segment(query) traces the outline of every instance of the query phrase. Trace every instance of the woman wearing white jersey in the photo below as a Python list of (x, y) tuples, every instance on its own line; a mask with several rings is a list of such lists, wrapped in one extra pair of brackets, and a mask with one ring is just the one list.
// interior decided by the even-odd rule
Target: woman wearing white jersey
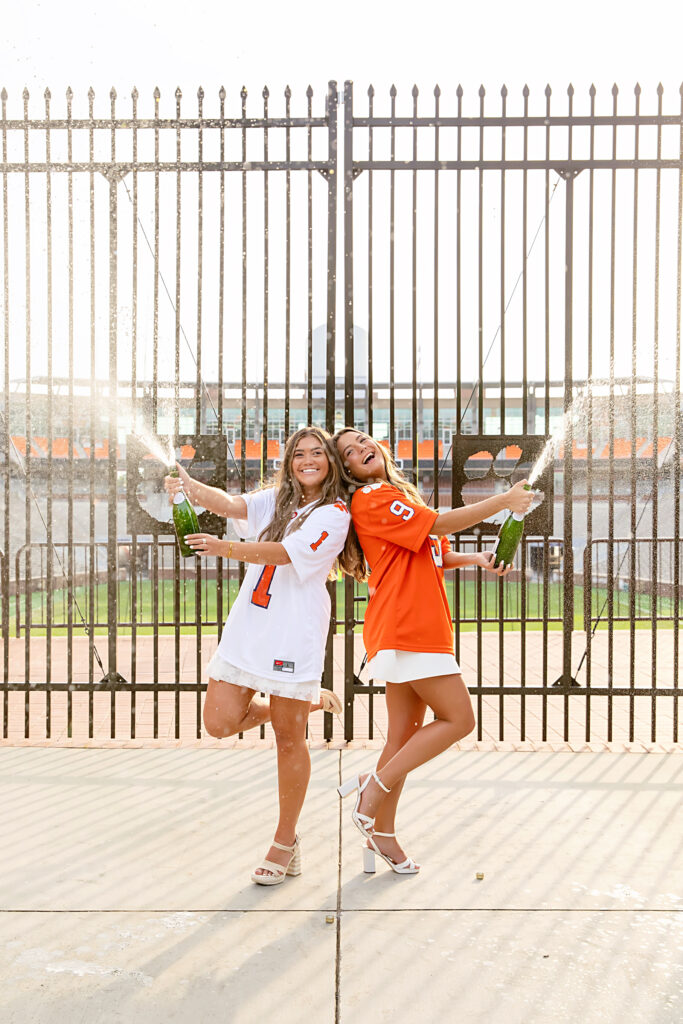
[[(350, 519), (348, 509), (340, 498), (339, 473), (327, 433), (312, 426), (297, 431), (286, 443), (282, 464), (273, 486), (236, 497), (197, 482), (179, 466), (180, 478), (166, 477), (166, 487), (171, 497), (181, 485), (191, 501), (232, 520), (239, 537), (256, 539), (247, 543), (225, 541), (204, 533), (186, 536), (186, 541), (198, 555), (230, 558), (249, 563), (245, 578), (227, 620), (216, 652), (208, 667), (209, 677), (203, 720), (209, 734), (224, 738), (270, 721), (276, 736), (278, 763), (279, 819), (273, 842), (264, 861), (251, 876), (257, 884), (276, 884), (301, 871), (297, 824), (310, 776), (310, 757), (304, 733), (310, 709), (341, 710), (337, 697), (333, 706), (321, 702), (320, 681), (330, 617), (330, 603), (326, 582), (337, 561), (345, 568), (352, 564), (346, 548)], [(260, 692), (269, 695), (266, 701), (256, 697)]]

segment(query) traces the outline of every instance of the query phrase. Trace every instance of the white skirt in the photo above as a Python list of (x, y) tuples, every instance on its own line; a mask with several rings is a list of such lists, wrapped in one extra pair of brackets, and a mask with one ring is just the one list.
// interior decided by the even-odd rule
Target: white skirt
[(229, 663), (217, 651), (209, 663), (207, 671), (209, 678), (270, 695), (316, 703), (320, 702), (320, 681), (307, 681), (299, 682), (283, 680), (277, 681), (261, 677)]
[(453, 654), (444, 653), (412, 652), (397, 650), (380, 650), (367, 664), (368, 678), (393, 683), (403, 683), (425, 678), (443, 675), (460, 674), (461, 670)]

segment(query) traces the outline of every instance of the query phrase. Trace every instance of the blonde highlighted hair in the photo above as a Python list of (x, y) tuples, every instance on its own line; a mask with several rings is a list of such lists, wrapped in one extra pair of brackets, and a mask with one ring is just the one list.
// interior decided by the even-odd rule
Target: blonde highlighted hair
[[(388, 483), (395, 487), (414, 502), (425, 507), (426, 503), (415, 486), (407, 479), (397, 465), (390, 450), (382, 444), (377, 442), (379, 450), (383, 459)], [(332, 441), (339, 464), (339, 472), (344, 489), (345, 496), (350, 500), (353, 493), (358, 487), (367, 484), (368, 480), (362, 481), (358, 480), (350, 474), (338, 449), (338, 440), (344, 433), (353, 433), (360, 436), (371, 436), (353, 427), (343, 427), (334, 434)]]

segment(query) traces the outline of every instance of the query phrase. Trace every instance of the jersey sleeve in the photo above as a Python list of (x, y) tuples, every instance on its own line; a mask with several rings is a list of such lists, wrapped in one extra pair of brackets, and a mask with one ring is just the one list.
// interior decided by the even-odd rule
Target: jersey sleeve
[(275, 487), (241, 495), (247, 504), (247, 519), (233, 519), (233, 526), (238, 536), (244, 539), (256, 537), (272, 520), (275, 511), (276, 495)]
[(450, 541), (446, 535), (444, 535), (440, 538), (441, 544), (441, 551), (442, 557), (449, 553), (453, 549)]
[(282, 542), (289, 556), (299, 582), (303, 583), (317, 574), (327, 575), (344, 546), (351, 519), (349, 511), (343, 501), (315, 509), (306, 519), (300, 528), (285, 536)]
[(352, 501), (352, 515), (357, 530), (391, 542), (414, 552), (420, 549), (433, 527), (438, 515), (436, 511), (413, 501), (396, 488), (386, 484), (372, 484), (359, 489), (354, 494)]

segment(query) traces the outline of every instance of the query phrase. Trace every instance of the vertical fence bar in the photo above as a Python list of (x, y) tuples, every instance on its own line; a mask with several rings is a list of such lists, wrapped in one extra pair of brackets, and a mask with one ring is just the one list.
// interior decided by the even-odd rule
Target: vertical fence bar
[[(173, 388), (174, 403), (173, 414), (173, 430), (177, 445), (180, 433), (180, 337), (182, 328), (181, 317), (181, 259), (182, 227), (182, 181), (181, 172), (182, 146), (180, 125), (182, 92), (178, 87), (175, 92), (176, 108), (176, 163), (175, 258), (175, 282), (174, 365)], [(173, 599), (174, 636), (174, 721), (175, 738), (180, 739), (180, 608), (181, 586), (181, 557), (178, 545), (173, 546), (173, 581), (172, 585)], [(186, 595), (187, 578), (183, 570), (182, 589), (184, 603)], [(166, 590), (166, 579), (162, 578), (162, 592)], [(199, 424), (195, 423), (195, 430), (199, 432)]]
[[(374, 283), (373, 266), (374, 256), (373, 237), (374, 215), (374, 184), (372, 163), (374, 159), (374, 128), (372, 124), (374, 113), (374, 88), (371, 84), (368, 89), (368, 113), (370, 121), (368, 136), (368, 157), (370, 166), (367, 172), (368, 176), (368, 290), (367, 294), (368, 310), (368, 380), (367, 429), (369, 435), (374, 437), (374, 316), (373, 293)], [(368, 694), (369, 739), (374, 736), (374, 693)], [(354, 603), (353, 614), (354, 628), (357, 621), (356, 612), (356, 603)], [(356, 602), (361, 605), (361, 595), (357, 595)]]
[[(309, 168), (307, 175), (307, 323), (307, 424), (313, 424), (313, 215), (312, 172)], [(310, 83), (306, 90), (307, 102), (307, 160), (312, 163), (312, 101), (313, 91)]]
[[(527, 264), (528, 238), (528, 172), (525, 166), (522, 177), (522, 415), (523, 433), (531, 434), (535, 432), (535, 420), (530, 422), (528, 402), (528, 268)], [(526, 685), (526, 666), (527, 648), (526, 639), (527, 599), (527, 569), (528, 545), (521, 544), (521, 564), (520, 649), (521, 675), (520, 684), (523, 690)], [(522, 692), (520, 696), (520, 741), (526, 740), (526, 694)], [(525, 165), (528, 159), (528, 126), (525, 122), (523, 134), (523, 158)], [(523, 89), (523, 115), (526, 123), (528, 116), (529, 88), (526, 84)]]
[[(506, 438), (505, 357), (506, 324), (505, 319), (505, 225), (506, 207), (505, 170), (502, 168), (500, 176), (500, 294), (499, 298), (500, 334), (500, 428), (503, 446)], [(503, 579), (498, 579), (498, 613), (499, 683), (500, 693), (498, 703), (499, 722), (499, 740), (504, 740), (505, 718), (504, 710), (505, 628), (505, 585)], [(507, 89), (504, 84), (501, 90), (501, 161), (506, 159), (506, 128), (505, 124), (506, 112)]]
[[(418, 358), (417, 339), (417, 170), (413, 168), (412, 177), (412, 213), (411, 236), (412, 247), (411, 256), (411, 356), (412, 391), (411, 400), (411, 422), (412, 444), (411, 456), (412, 466), (412, 480), (415, 487), (419, 486), (418, 462), (418, 418), (417, 395)], [(417, 127), (418, 105), (418, 89), (415, 84), (412, 91), (414, 124), (413, 131), (413, 162), (417, 163)]]
[[(455, 324), (456, 346), (456, 381), (455, 396), (456, 406), (455, 429), (451, 434), (451, 507), (455, 507), (459, 496), (456, 492), (456, 459), (459, 466), (461, 456), (460, 441), (463, 425), (462, 396), (462, 338), (461, 334), (462, 318), (461, 257), (462, 221), (461, 210), (462, 188), (462, 171), (459, 165), (462, 160), (462, 105), (463, 89), (459, 83), (456, 91), (458, 124), (457, 131), (456, 209), (455, 238), (456, 268), (455, 291), (456, 295)], [(461, 648), (459, 624), (461, 616), (461, 570), (455, 570), (454, 577), (455, 657), (459, 664), (461, 659)], [(455, 534), (455, 551), (460, 552), (460, 534)]]
[(52, 711), (52, 627), (54, 594), (53, 501), (53, 436), (54, 432), (53, 335), (52, 214), (51, 142), (50, 119), (51, 91), (47, 87), (44, 93), (46, 130), (45, 147), (46, 169), (46, 270), (47, 298), (46, 321), (47, 361), (47, 473), (46, 528), (46, 632), (45, 636), (46, 650), (46, 715), (45, 722), (46, 738), (51, 739)]
[(396, 422), (395, 411), (395, 205), (396, 201), (395, 188), (395, 171), (393, 166), (396, 158), (396, 135), (395, 125), (397, 88), (392, 84), (390, 91), (391, 109), (390, 156), (392, 164), (390, 174), (389, 273), (389, 404), (389, 444), (393, 452), (397, 452)]
[[(153, 294), (153, 369), (152, 392), (152, 430), (155, 435), (159, 430), (158, 419), (159, 315), (160, 249), (160, 91), (156, 86), (153, 93), (154, 105), (154, 271)], [(158, 630), (153, 631), (153, 681), (155, 685), (153, 692), (153, 737), (158, 738), (159, 722), (159, 639)], [(157, 623), (159, 615), (159, 537), (154, 536), (152, 542), (152, 565), (151, 578), (152, 600), (152, 620)]]
[[(197, 305), (196, 380), (195, 391), (196, 397), (195, 432), (199, 435), (204, 433), (201, 414), (202, 404), (202, 300), (203, 278), (203, 234), (204, 218), (203, 195), (203, 162), (204, 158), (203, 139), (203, 108), (204, 90), (200, 87), (197, 93), (199, 127), (198, 132), (198, 156), (197, 231)], [(202, 707), (202, 681), (203, 677), (202, 662), (202, 584), (204, 573), (202, 559), (198, 558), (195, 562), (195, 601), (196, 647), (195, 665), (196, 679), (195, 712), (195, 737), (201, 739)]]
[[(335, 388), (336, 384), (335, 363), (336, 329), (336, 273), (338, 161), (338, 107), (337, 82), (329, 81), (325, 109), (328, 138), (328, 167), (326, 176), (328, 188), (327, 259), (327, 310), (325, 427), (331, 434), (334, 430), (335, 414)], [(337, 612), (337, 588), (335, 583), (327, 582), (331, 603), (331, 617), (325, 653), (323, 676), (324, 684), (333, 687), (333, 638), (336, 632)], [(349, 720), (351, 733), (353, 733), (353, 661), (348, 660), (345, 652), (344, 671), (344, 730), (347, 731)], [(345, 582), (344, 622), (347, 628), (350, 604), (352, 617), (355, 611), (353, 601), (348, 599), (349, 592), (353, 596), (353, 584), (347, 576)], [(330, 716), (324, 715), (324, 735), (325, 740), (333, 739), (333, 723)]]
[[(3, 200), (3, 297), (4, 301), (3, 320), (4, 362), (4, 420), (2, 436), (2, 448), (7, 470), (4, 477), (4, 488), (3, 557), (0, 565), (2, 592), (3, 679), (3, 739), (9, 736), (9, 632), (10, 626), (9, 581), (11, 512), (10, 465), (11, 435), (10, 410), (10, 305), (9, 282), (9, 215), (8, 176), (7, 171), (3, 171), (2, 178)], [(7, 115), (7, 90), (3, 87), (0, 96), (2, 119), (2, 154), (4, 165), (8, 162)], [(19, 583), (18, 577), (14, 583), (18, 589)]]
[(434, 246), (433, 317), (433, 432), (433, 447), (432, 468), (434, 507), (438, 508), (440, 503), (439, 498), (439, 441), (440, 437), (439, 424), (439, 276), (440, 269), (439, 260), (439, 152), (439, 115), (441, 91), (437, 83), (434, 89), (435, 104), (434, 113), (435, 122), (434, 129), (434, 214), (433, 218)]
[(288, 85), (285, 90), (285, 113), (287, 124), (285, 131), (286, 169), (285, 176), (285, 212), (286, 222), (285, 245), (285, 390), (284, 407), (285, 437), (290, 434), (290, 421), (291, 353), (291, 243), (292, 239), (291, 226), (291, 173), (290, 169), (291, 155), (291, 129), (290, 125), (291, 111), (291, 91)]
[[(637, 444), (637, 341), (638, 337), (637, 320), (638, 256), (638, 221), (639, 173), (636, 165), (634, 172), (633, 220), (632, 319), (630, 428), (631, 432), (631, 450), (630, 455), (631, 489), (630, 530), (631, 531), (629, 585), (630, 635), (629, 666), (629, 686), (632, 691), (635, 687), (636, 671), (636, 647), (637, 639), (635, 626), (636, 604), (636, 547), (637, 525), (637, 464), (636, 460)], [(629, 742), (633, 742), (635, 737), (635, 699), (632, 693), (629, 698)], [(639, 126), (636, 122), (634, 129), (634, 161), (639, 159)], [(635, 86), (635, 114), (638, 119), (640, 112), (640, 85)]]
[[(681, 100), (680, 112), (681, 124), (679, 135), (679, 151), (681, 163), (678, 176), (677, 268), (676, 285), (676, 339), (675, 372), (674, 443), (673, 449), (674, 461), (674, 521), (673, 598), (674, 602), (673, 623), (673, 686), (677, 691), (679, 686), (680, 642), (679, 634), (680, 622), (680, 574), (681, 570), (680, 553), (680, 500), (681, 478), (681, 303), (683, 256), (683, 83), (679, 89)], [(679, 742), (679, 696), (677, 692), (673, 699), (672, 739), (675, 744)]]
[[(219, 90), (219, 105), (220, 122), (219, 149), (221, 169), (219, 173), (219, 224), (218, 285), (218, 348), (217, 429), (218, 434), (223, 434), (224, 360), (224, 305), (225, 283), (225, 125), (225, 105), (226, 91), (222, 85)], [(216, 626), (218, 638), (221, 633), (224, 614), (223, 577), (224, 565), (222, 557), (216, 557)], [(230, 567), (229, 559), (225, 563), (228, 580), (228, 603), (229, 601)]]
[(110, 179), (110, 337), (109, 364), (110, 377), (109, 410), (109, 440), (108, 459), (109, 493), (108, 524), (106, 531), (106, 560), (109, 570), (106, 574), (106, 605), (108, 609), (109, 631), (109, 673), (111, 719), (110, 717), (112, 739), (116, 738), (116, 691), (120, 677), (117, 670), (119, 613), (119, 559), (117, 507), (119, 439), (118, 434), (118, 406), (119, 374), (118, 370), (119, 294), (119, 225), (118, 176), (116, 170), (116, 89), (111, 90), (112, 141), (112, 173)]
[[(246, 492), (246, 452), (247, 430), (247, 377), (246, 360), (247, 338), (247, 171), (246, 167), (247, 157), (246, 113), (247, 89), (243, 87), (240, 92), (241, 102), (242, 127), (241, 131), (242, 149), (242, 195), (241, 199), (242, 225), (242, 338), (241, 361), (241, 398), (242, 402), (241, 417), (240, 480), (242, 493)], [(239, 581), (241, 586), (245, 572), (244, 563), (239, 562)]]
[[(137, 340), (138, 292), (138, 168), (138, 137), (137, 114), (138, 91), (134, 87), (131, 93), (132, 107), (132, 153), (133, 157), (132, 180), (132, 235), (133, 257), (131, 292), (132, 314), (131, 337), (131, 384), (133, 432), (138, 433), (137, 372)], [(131, 739), (136, 738), (137, 694), (137, 629), (138, 607), (138, 553), (137, 534), (133, 528), (131, 535), (130, 563), (131, 603), (131, 651), (130, 680), (131, 690), (130, 719)]]
[(651, 699), (651, 743), (656, 742), (657, 732), (657, 697), (656, 693), (657, 679), (657, 619), (659, 584), (659, 558), (658, 543), (659, 521), (659, 484), (658, 480), (659, 464), (659, 375), (660, 263), (661, 193), (661, 171), (662, 127), (661, 123), (663, 99), (663, 87), (661, 83), (657, 87), (658, 104), (656, 192), (655, 199), (655, 257), (653, 343), (653, 360), (654, 366), (652, 423), (653, 427), (652, 472), (652, 551), (651, 573), (652, 585), (651, 608), (652, 650), (651, 679), (652, 692)]
[[(478, 246), (477, 306), (478, 328), (478, 394), (477, 399), (478, 411), (477, 420), (479, 434), (484, 434), (484, 356), (483, 352), (484, 306), (483, 286), (484, 250), (483, 216), (484, 198), (484, 172), (482, 167), (484, 156), (484, 113), (485, 90), (482, 84), (479, 90), (479, 115), (481, 122), (479, 133), (478, 207)], [(477, 566), (476, 575), (476, 616), (477, 622), (476, 635), (477, 683), (479, 690), (477, 697), (478, 740), (483, 739), (483, 700), (480, 687), (484, 684), (483, 665), (482, 594), (482, 570)], [(481, 538), (478, 534), (477, 543), (477, 552), (481, 551)]]
[(118, 369), (117, 364), (118, 340), (118, 178), (115, 167), (116, 153), (115, 110), (116, 90), (112, 88), (110, 93), (111, 109), (111, 173), (109, 179), (109, 352), (108, 453), (107, 567), (108, 649), (108, 669), (107, 678), (110, 689), (110, 734), (113, 740), (116, 735), (116, 689), (120, 677), (117, 670), (118, 608), (117, 482), (118, 458)]
[(99, 390), (96, 381), (96, 273), (95, 218), (95, 181), (93, 168), (94, 158), (94, 91), (91, 86), (88, 92), (89, 122), (88, 138), (90, 167), (89, 178), (90, 302), (90, 392), (89, 415), (89, 523), (88, 578), (89, 675), (88, 698), (88, 736), (93, 739), (94, 705), (94, 629), (96, 618), (95, 601), (96, 595), (95, 548), (95, 417), (98, 406)]
[[(586, 484), (587, 532), (584, 559), (584, 625), (586, 636), (586, 687), (591, 688), (592, 650), (592, 566), (593, 544), (593, 411), (593, 314), (594, 260), (594, 169), (589, 170), (588, 223), (587, 310), (587, 367), (588, 379), (587, 410), (587, 434), (586, 447), (587, 451)], [(590, 100), (590, 134), (589, 148), (591, 162), (594, 158), (595, 140), (595, 88), (592, 84), (589, 90)], [(589, 743), (591, 736), (591, 697), (589, 692), (586, 696), (585, 729), (585, 740)]]
[[(344, 423), (350, 426), (354, 426), (354, 394), (355, 386), (353, 283), (353, 82), (346, 81), (344, 87), (344, 248), (344, 289), (345, 367), (344, 390), (345, 396)], [(344, 580), (345, 628), (344, 642), (345, 674), (345, 740), (353, 739), (353, 677), (355, 610), (353, 578), (347, 575)]]
[[(478, 307), (477, 311), (478, 321), (478, 343), (477, 347), (478, 355), (478, 413), (477, 417), (478, 433), (482, 435), (485, 431), (484, 420), (484, 379), (483, 375), (484, 363), (483, 343), (484, 339), (484, 299), (483, 295), (484, 249), (483, 213), (484, 205), (484, 172), (483, 168), (484, 154), (484, 144), (485, 90), (483, 84), (479, 90), (479, 116), (482, 122), (479, 131), (478, 205)], [(480, 670), (481, 664), (478, 655), (478, 665)]]
[[(610, 583), (614, 578), (614, 527), (615, 477), (614, 473), (615, 417), (615, 265), (616, 239), (616, 168), (612, 169), (611, 180), (610, 236), (609, 363), (608, 433), (609, 437), (608, 476), (608, 534), (609, 540), (607, 552), (608, 650), (608, 736), (612, 740), (613, 730), (614, 701), (612, 691), (614, 681), (614, 588)], [(612, 160), (616, 161), (617, 147), (617, 126), (614, 122), (612, 132)], [(617, 117), (618, 89), (615, 83), (612, 89), (613, 103), (612, 116)]]
[[(574, 622), (574, 572), (572, 543), (573, 535), (573, 474), (572, 470), (573, 436), (573, 427), (570, 411), (573, 401), (573, 229), (574, 207), (574, 177), (570, 171), (567, 176), (565, 218), (565, 314), (564, 385), (563, 408), (565, 416), (564, 456), (564, 572), (563, 615), (563, 663), (562, 678), (564, 689), (564, 742), (569, 740), (569, 689), (571, 685), (572, 634)], [(572, 158), (571, 120), (568, 135), (568, 160)], [(572, 118), (572, 107), (573, 89), (570, 84), (568, 91), (569, 99), (569, 117)]]
[[(550, 431), (550, 379), (549, 375), (550, 357), (550, 229), (549, 218), (550, 188), (549, 171), (545, 170), (544, 219), (544, 427), (546, 436)], [(548, 538), (544, 536), (543, 547), (543, 602), (542, 625), (542, 678), (544, 690), (548, 688), (548, 628), (550, 591), (549, 576), (549, 555)], [(550, 158), (550, 123), (552, 91), (549, 84), (545, 87), (546, 106), (545, 157), (547, 162)], [(548, 694), (544, 692), (542, 697), (541, 722), (541, 741), (547, 741), (548, 717)]]
[(26, 690), (24, 705), (24, 722), (25, 738), (29, 738), (30, 697), (29, 693), (32, 611), (31, 512), (30, 496), (32, 489), (32, 452), (31, 363), (31, 250), (30, 241), (31, 217), (29, 159), (30, 150), (29, 145), (28, 109), (29, 93), (26, 87), (23, 92), (24, 118), (24, 155), (26, 167), (24, 181), (25, 203), (25, 300), (26, 304), (25, 321), (26, 356), (25, 415), (26, 452), (25, 461), (25, 515), (26, 519), (25, 534), (26, 551), (25, 566), (25, 657), (24, 661)]
[[(367, 432), (370, 436), (374, 436), (374, 329), (373, 306), (373, 263), (374, 255), (373, 251), (374, 193), (373, 189), (374, 185), (372, 164), (374, 159), (374, 130), (371, 123), (369, 128), (368, 139), (368, 158), (371, 165), (367, 172), (368, 180), (368, 289), (367, 297), (368, 309), (368, 382)], [(374, 89), (371, 84), (368, 89), (368, 114), (371, 122), (374, 115)]]
[(337, 234), (337, 170), (338, 129), (337, 120), (338, 112), (337, 81), (329, 81), (325, 107), (328, 135), (328, 161), (329, 165), (327, 177), (328, 192), (327, 209), (327, 294), (326, 399), (326, 429), (333, 433), (335, 421), (335, 357), (336, 335), (336, 256)]

